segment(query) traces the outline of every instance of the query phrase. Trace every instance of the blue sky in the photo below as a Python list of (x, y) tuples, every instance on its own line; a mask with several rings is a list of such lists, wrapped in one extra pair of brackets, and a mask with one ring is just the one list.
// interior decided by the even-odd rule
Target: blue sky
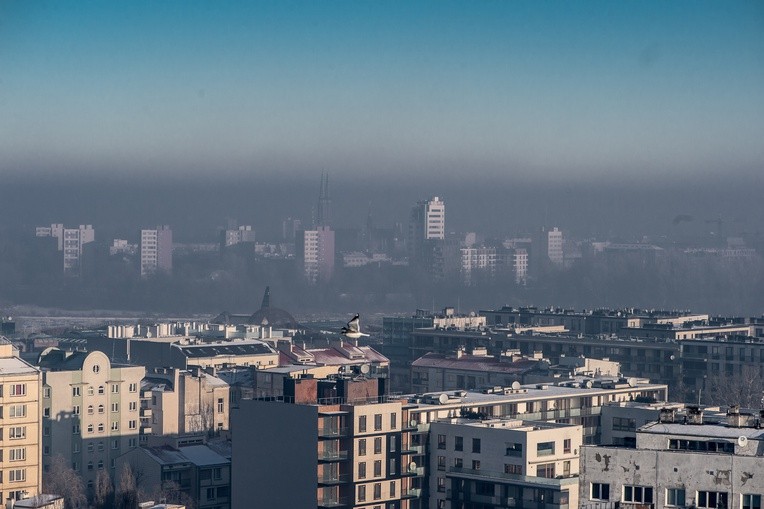
[(762, 171), (764, 150), (764, 2), (673, 1), (547, 2), (495, 1), (453, 2), (354, 1), (298, 2), (55, 1), (2, 0), (0, 8), (0, 172), (64, 172), (70, 171), (189, 173), (215, 171), (253, 174), (318, 172), (434, 173), (563, 176), (652, 174), (678, 176)]

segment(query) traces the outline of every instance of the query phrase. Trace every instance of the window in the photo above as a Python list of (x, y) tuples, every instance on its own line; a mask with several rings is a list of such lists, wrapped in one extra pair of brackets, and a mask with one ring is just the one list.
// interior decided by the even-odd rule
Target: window
[(445, 477), (437, 477), (437, 491), (440, 492), (444, 492), (446, 491), (445, 484)]
[(690, 440), (676, 439), (669, 439), (669, 449), (674, 450), (685, 450), (724, 453), (734, 454), (734, 443), (707, 441)]
[(446, 448), (446, 435), (442, 434), (438, 434), (437, 439), (437, 448), (440, 449), (445, 450)]
[[(50, 427), (48, 426), (44, 426), (43, 429), (43, 436), (50, 436)], [(0, 439), (2, 438), (0, 435)]]
[(626, 418), (614, 417), (612, 420), (612, 429), (618, 431), (634, 431), (636, 428), (636, 423), (635, 419), (631, 418)]
[(374, 500), (378, 500), (381, 499), (381, 483), (375, 483), (373, 487), (373, 496)]
[(567, 454), (571, 453), (571, 439), (564, 439), (563, 444), (563, 453)]
[(725, 508), (729, 507), (728, 502), (728, 495), (726, 492), (698, 491), (697, 494), (697, 506), (700, 508)]
[(97, 466), (98, 470), (103, 470), (104, 466), (103, 460), (99, 460)]
[(43, 397), (46, 398), (50, 398), (51, 396), (51, 388), (49, 387), (44, 387), (43, 392)]
[(118, 449), (119, 447), (119, 440), (117, 439), (113, 439), (111, 442), (111, 449)]
[(391, 427), (391, 429), (396, 429), (397, 427), (397, 415), (396, 413), (392, 413), (390, 417)]
[(10, 449), (9, 461), (22, 461), (26, 459), (26, 447), (16, 448)]
[(506, 446), (506, 453), (505, 451), (506, 456), (518, 457), (522, 457), (523, 453), (523, 443), (507, 443)]
[(366, 462), (360, 462), (358, 465), (358, 478), (361, 479), (365, 479), (366, 477)]
[(742, 494), (742, 509), (761, 509), (761, 495), (757, 494)]
[(358, 487), (358, 502), (362, 502), (366, 500), (366, 485), (362, 485)]
[(136, 429), (137, 429), (137, 420), (130, 420), (129, 423), (129, 429), (133, 430)]
[(117, 394), (120, 392), (120, 388), (118, 384), (112, 384), (111, 387), (111, 391), (113, 394)]
[(43, 409), (43, 417), (48, 418), (50, 417), (50, 409), (51, 408), (47, 407)]
[(481, 440), (477, 438), (473, 438), (472, 441), (472, 452), (475, 453), (480, 453), (481, 451)]
[(98, 446), (98, 451), (102, 452), (103, 450), (104, 452), (104, 445), (103, 441), (99, 441)]
[(382, 430), (382, 414), (375, 414), (374, 419), (374, 431), (378, 431)]
[(93, 405), (88, 405), (87, 409), (87, 413), (89, 414), (93, 414), (94, 413), (94, 409)]
[(100, 366), (96, 364), (94, 365), (93, 365), (92, 369), (94, 373), (99, 373), (100, 371)]
[(591, 494), (590, 499), (595, 500), (610, 500), (610, 488), (609, 484), (605, 483), (591, 483)]
[(382, 450), (382, 437), (378, 437), (374, 439), (374, 454), (381, 454)]
[(396, 495), (396, 485), (395, 481), (391, 481), (389, 487), (389, 491), (390, 497), (394, 498)]
[(671, 488), (666, 490), (666, 505), (670, 506), (685, 507), (685, 490), (682, 488)]
[(137, 383), (130, 383), (129, 386), (129, 392), (133, 393), (137, 392)]
[(555, 442), (542, 442), (537, 444), (537, 455), (540, 456), (553, 455), (555, 452)]
[(475, 470), (479, 470), (480, 468), (480, 461), (478, 460), (473, 460), (472, 463), (472, 469)]
[(92, 453), (94, 451), (95, 447), (96, 446), (92, 443), (89, 443), (87, 447), (88, 451)]
[(92, 386), (89, 386), (87, 390), (88, 395), (91, 396), (94, 394), (94, 390)]
[(380, 460), (375, 460), (374, 463), (373, 467), (374, 477), (380, 477), (382, 474), (382, 461)]
[(463, 437), (459, 436), (455, 436), (455, 451), (463, 451)]
[(11, 384), (10, 396), (22, 396), (26, 395), (26, 384)]
[(77, 442), (73, 442), (72, 447), (72, 452), (75, 453), (75, 454), (80, 452), (80, 444)]
[(105, 408), (103, 404), (100, 404), (98, 407), (98, 412), (99, 414), (103, 414), (105, 410)]
[(72, 395), (73, 397), (77, 397), (81, 396), (81, 389), (79, 386), (76, 386), (72, 387)]
[(26, 481), (26, 469), (16, 469), (14, 470), (10, 470), (9, 475), (9, 482), (21, 482)]
[(522, 465), (506, 464), (504, 466), (504, 472), (508, 474), (511, 474), (522, 475), (522, 471), (523, 469)]
[(652, 504), (653, 500), (653, 487), (635, 486), (625, 485), (623, 488), (623, 501), (644, 504)]
[(458, 468), (462, 468), (463, 466), (463, 459), (461, 458), (454, 458), (454, 467)]
[(74, 424), (72, 427), (72, 433), (76, 435), (80, 434), (80, 425), (78, 424)]
[(555, 463), (548, 463), (546, 464), (541, 464), (537, 465), (537, 477), (550, 478), (555, 478)]
[(74, 404), (72, 413), (75, 415), (80, 415), (80, 407), (79, 405), (75, 405)]
[(26, 417), (27, 409), (26, 405), (10, 405), (10, 417), (15, 418)]
[(437, 470), (441, 471), (445, 471), (446, 469), (446, 457), (444, 456), (438, 456), (437, 459)]
[(366, 454), (366, 439), (360, 439), (358, 443), (358, 451), (359, 456), (365, 456)]
[(101, 394), (105, 394), (105, 390), (104, 386), (99, 386), (98, 389), (98, 394), (103, 395)]
[(50, 455), (50, 446), (43, 446), (43, 455)]
[(119, 422), (117, 421), (113, 421), (111, 424), (111, 429), (112, 431), (116, 431), (119, 430)]
[(358, 425), (359, 429), (359, 432), (366, 432), (367, 428), (367, 416), (363, 415), (359, 416), (359, 421)]
[(104, 432), (104, 430), (105, 428), (103, 423), (99, 423), (98, 425), (98, 429), (99, 433)]
[(93, 424), (89, 424), (87, 427), (87, 433), (93, 433), (94, 431), (94, 426)]
[(224, 402), (223, 398), (218, 398), (217, 405), (217, 409), (218, 413), (223, 413), (224, 411)]
[(119, 403), (113, 402), (115, 403), (111, 403), (111, 412), (119, 412)]
[(129, 411), (137, 411), (137, 402), (133, 401), (129, 402)]
[(135, 438), (130, 438), (128, 441), (128, 446), (131, 448), (133, 448), (137, 447), (137, 439)]
[(213, 488), (207, 488), (206, 491), (206, 496), (207, 500), (213, 500), (215, 497), (215, 489)]
[(222, 478), (222, 469), (219, 467), (217, 467), (213, 469), (213, 479), (216, 480), (221, 480)]

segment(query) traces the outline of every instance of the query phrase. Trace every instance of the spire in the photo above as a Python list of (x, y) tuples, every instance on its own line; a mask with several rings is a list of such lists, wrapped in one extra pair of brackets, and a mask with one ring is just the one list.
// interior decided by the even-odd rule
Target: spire
[(331, 226), (331, 200), (329, 196), (329, 176), (328, 172), (322, 172), (317, 209), (316, 210), (315, 226)]
[(263, 296), (261, 307), (261, 309), (265, 309), (270, 307), (270, 289), (267, 285)]

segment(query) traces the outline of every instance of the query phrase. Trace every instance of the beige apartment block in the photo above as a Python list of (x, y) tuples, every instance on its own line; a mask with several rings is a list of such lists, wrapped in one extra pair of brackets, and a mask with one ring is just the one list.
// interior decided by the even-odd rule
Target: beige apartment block
[(66, 352), (53, 347), (41, 353), (38, 363), (43, 373), (43, 471), (49, 471), (52, 459), (57, 456), (62, 456), (84, 480), (88, 488), (94, 487), (98, 472), (105, 471), (111, 479), (115, 478), (115, 458), (139, 445), (140, 415), (140, 384), (145, 372), (145, 367), (112, 364), (103, 352)]
[(15, 353), (12, 344), (4, 339), (0, 339), (0, 500), (4, 501), (8, 499), (16, 500), (29, 496), (37, 495), (41, 490), (40, 407), (41, 374), (39, 370), (20, 359)]
[(154, 368), (147, 373), (141, 385), (141, 419), (142, 439), (146, 439), (150, 436), (172, 436), (207, 433), (217, 433), (229, 430), (230, 390), (228, 384), (219, 378), (196, 368), (189, 370), (182, 370), (170, 368)]
[(579, 455), (582, 443), (582, 426), (578, 425), (523, 421), (512, 419), (478, 419), (452, 418), (432, 423), (430, 427), (430, 506), (438, 509), (470, 507), (501, 507), (563, 509), (578, 507)]

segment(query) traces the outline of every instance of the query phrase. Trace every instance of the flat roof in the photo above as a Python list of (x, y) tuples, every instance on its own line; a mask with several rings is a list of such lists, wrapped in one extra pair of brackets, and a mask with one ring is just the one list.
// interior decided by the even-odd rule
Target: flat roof
[(8, 358), (0, 358), (0, 376), (5, 375), (32, 374), (38, 373), (40, 370), (17, 357), (10, 357)]
[(657, 422), (644, 425), (638, 429), (638, 433), (655, 434), (663, 434), (681, 436), (703, 437), (736, 439), (741, 436), (745, 436), (749, 439), (758, 440), (764, 440), (764, 430), (748, 427), (731, 427), (721, 423), (693, 424), (669, 423), (662, 423)]

